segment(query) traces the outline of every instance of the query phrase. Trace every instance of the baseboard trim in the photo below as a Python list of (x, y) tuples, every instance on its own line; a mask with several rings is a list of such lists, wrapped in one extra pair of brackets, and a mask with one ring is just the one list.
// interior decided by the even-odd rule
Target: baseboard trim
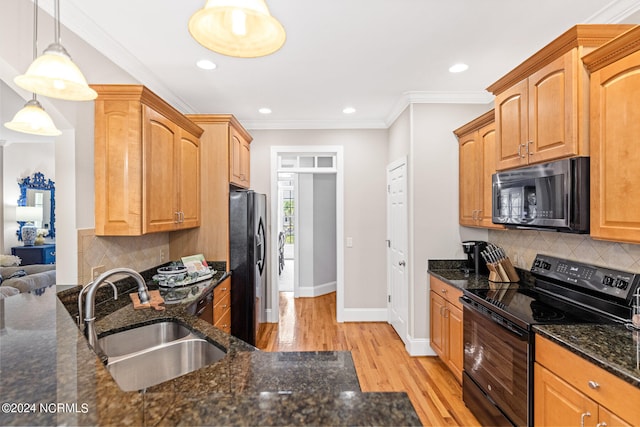
[(299, 297), (315, 297), (327, 294), (332, 292), (336, 292), (337, 287), (337, 283), (338, 282), (334, 281), (311, 287), (299, 287)]
[(438, 356), (433, 350), (430, 345), (430, 339), (420, 338), (414, 338), (410, 336), (407, 336), (407, 341), (405, 347), (410, 356)]

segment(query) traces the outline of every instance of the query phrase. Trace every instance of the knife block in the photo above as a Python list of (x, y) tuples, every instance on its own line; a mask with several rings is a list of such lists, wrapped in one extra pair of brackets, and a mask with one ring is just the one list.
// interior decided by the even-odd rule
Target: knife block
[(519, 282), (519, 277), (516, 271), (509, 258), (507, 257), (495, 263), (487, 263), (487, 267), (489, 271), (489, 281), (494, 282), (500, 282), (504, 283), (511, 282)]

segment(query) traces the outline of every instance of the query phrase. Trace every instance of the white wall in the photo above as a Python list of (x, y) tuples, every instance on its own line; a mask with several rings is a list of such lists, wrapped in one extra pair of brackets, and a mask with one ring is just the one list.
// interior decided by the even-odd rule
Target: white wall
[(249, 130), (254, 139), (251, 145), (251, 186), (255, 191), (267, 194), (269, 203), (276, 199), (270, 196), (270, 152), (271, 146), (294, 146), (307, 145), (340, 146), (344, 147), (344, 184), (345, 236), (353, 238), (353, 248), (345, 248), (345, 258), (344, 275), (345, 287), (344, 304), (346, 309), (379, 309), (386, 310), (386, 274), (385, 263), (386, 215), (385, 211), (386, 197), (386, 183), (385, 168), (387, 161), (388, 130)]
[(460, 227), (458, 223), (458, 144), (453, 130), (491, 109), (493, 105), (429, 104), (411, 104), (398, 118), (389, 129), (388, 164), (403, 156), (408, 156), (409, 230), (409, 291), (410, 299), (407, 349), (412, 354), (430, 354), (431, 350), (428, 345), (429, 335), (429, 317), (427, 263), (429, 259), (464, 258), (460, 242), (467, 239), (487, 240), (487, 230)]
[(321, 291), (315, 295), (325, 294), (336, 289), (337, 272), (336, 253), (336, 174), (314, 174), (314, 222), (313, 226), (314, 236), (314, 287)]
[(297, 266), (300, 291), (301, 295), (306, 296), (313, 293), (312, 290), (314, 284), (313, 280), (314, 262), (314, 228), (313, 230), (314, 217), (313, 178), (313, 174), (301, 173), (298, 176), (298, 188), (296, 212), (298, 219), (298, 225), (299, 229), (295, 231), (296, 244), (298, 245), (298, 253)]

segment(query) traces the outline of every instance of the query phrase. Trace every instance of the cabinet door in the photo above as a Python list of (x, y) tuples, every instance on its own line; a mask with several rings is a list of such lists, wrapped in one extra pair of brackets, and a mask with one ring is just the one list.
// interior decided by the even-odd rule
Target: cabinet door
[(523, 145), (527, 143), (528, 137), (528, 91), (527, 81), (526, 79), (508, 89), (496, 96), (495, 103), (496, 129), (496, 154), (497, 162), (496, 166), (498, 170), (502, 170), (517, 167), (528, 163), (524, 153)]
[(444, 299), (434, 292), (430, 290), (430, 344), (432, 348), (444, 361), (448, 358), (445, 352), (446, 328), (445, 319), (443, 315), (446, 303)]
[(460, 383), (462, 383), (463, 364), (464, 356), (463, 327), (463, 311), (451, 304), (447, 304), (448, 342), (448, 365)]
[(596, 426), (598, 418), (598, 405), (551, 372), (535, 362), (534, 375), (534, 426)]
[(482, 159), (482, 148), (478, 138), (478, 133), (474, 131), (464, 136), (459, 139), (459, 225), (478, 226), (477, 220), (479, 208), (479, 186), (478, 179), (481, 175)]
[(628, 197), (637, 193), (640, 180), (640, 153), (637, 142), (640, 131), (640, 76), (638, 69), (640, 65), (640, 52), (636, 52), (591, 74), (590, 132), (591, 174), (591, 237), (595, 238), (636, 243), (640, 242), (640, 197)]
[(538, 163), (571, 156), (578, 154), (577, 110), (578, 106), (578, 89), (576, 71), (578, 67), (577, 50), (573, 49), (530, 76), (528, 80), (528, 134), (527, 147), (523, 147), (523, 151), (528, 157), (528, 163)]
[(178, 181), (179, 197), (180, 219), (179, 228), (188, 228), (200, 226), (200, 156), (199, 139), (195, 136), (182, 129), (179, 144), (180, 173), (177, 176)]
[(249, 144), (241, 134), (232, 126), (230, 128), (230, 142), (231, 146), (230, 153), (230, 182), (237, 186), (245, 188), (249, 188), (250, 151)]
[(142, 235), (142, 151), (141, 138), (142, 126), (141, 119), (142, 115), (140, 102), (124, 100), (103, 100), (99, 98), (95, 101), (94, 158), (95, 184), (95, 227), (96, 235)]
[(492, 176), (496, 171), (496, 133), (495, 122), (481, 128), (478, 132), (478, 137), (482, 152), (482, 168), (479, 177), (479, 212), (477, 216), (480, 226), (490, 228), (503, 229), (503, 225), (493, 224), (492, 219)]
[(178, 138), (176, 125), (164, 116), (145, 106), (144, 110), (144, 124), (143, 145), (145, 168), (145, 173), (143, 197), (144, 213), (145, 220), (143, 224), (144, 232), (170, 231), (175, 229), (178, 219), (178, 205), (176, 177), (179, 173), (177, 158), (179, 152), (175, 142)]
[(621, 418), (604, 407), (600, 406), (599, 409), (598, 426), (605, 427), (612, 427), (616, 426), (623, 427), (630, 427), (633, 425), (627, 422)]

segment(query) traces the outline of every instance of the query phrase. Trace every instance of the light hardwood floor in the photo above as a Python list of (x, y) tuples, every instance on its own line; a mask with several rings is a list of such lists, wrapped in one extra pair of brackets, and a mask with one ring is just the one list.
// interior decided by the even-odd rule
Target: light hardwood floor
[(291, 292), (280, 292), (280, 322), (266, 325), (260, 332), (257, 347), (266, 351), (351, 351), (362, 391), (368, 392), (393, 391), (406, 391), (422, 423), (426, 426), (476, 426), (480, 425), (462, 401), (462, 388), (443, 363), (436, 357), (410, 357), (401, 340), (389, 324), (376, 322), (336, 323), (335, 293), (313, 298), (294, 298)]

